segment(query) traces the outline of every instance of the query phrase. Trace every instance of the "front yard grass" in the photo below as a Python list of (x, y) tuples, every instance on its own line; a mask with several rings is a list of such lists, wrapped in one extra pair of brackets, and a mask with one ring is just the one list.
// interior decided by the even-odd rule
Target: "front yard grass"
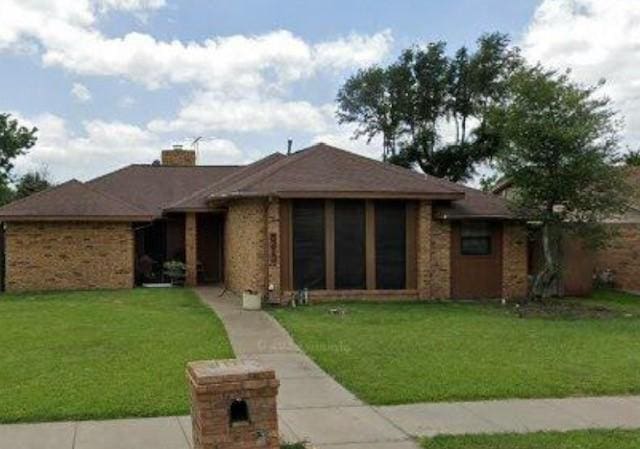
[(232, 351), (222, 324), (212, 311), (202, 304), (192, 291), (180, 289), (134, 289), (136, 290), (10, 295), (0, 296), (0, 422), (14, 422), (112, 418), (187, 414), (189, 409), (188, 394), (185, 379), (185, 363), (191, 360), (232, 357)]
[(561, 397), (585, 395), (626, 394), (640, 393), (640, 297), (605, 291), (585, 301), (565, 301), (569, 306), (558, 316), (538, 316), (535, 309), (530, 317), (521, 318), (522, 310), (493, 303), (453, 302), (431, 303), (404, 302), (390, 303), (336, 303), (289, 309), (275, 309), (272, 313), (288, 330), (302, 347), (318, 364), (359, 397), (370, 404), (383, 405), (422, 402), (517, 398)]
[(460, 436), (440, 436), (430, 439), (423, 440), (422, 447), (426, 449), (606, 449), (637, 449), (640, 445), (640, 430), (587, 430), (562, 433), (558, 432), (541, 432), (525, 434), (468, 435)]

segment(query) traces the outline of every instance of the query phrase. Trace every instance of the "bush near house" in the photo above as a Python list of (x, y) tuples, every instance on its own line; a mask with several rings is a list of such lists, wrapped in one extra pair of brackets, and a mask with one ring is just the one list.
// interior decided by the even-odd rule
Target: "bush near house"
[(189, 289), (138, 289), (132, 290), (10, 295), (0, 296), (0, 423), (14, 422), (117, 418), (137, 416), (157, 416), (187, 414), (189, 410), (188, 392), (184, 376), (186, 362), (201, 359), (233, 357), (222, 323)]

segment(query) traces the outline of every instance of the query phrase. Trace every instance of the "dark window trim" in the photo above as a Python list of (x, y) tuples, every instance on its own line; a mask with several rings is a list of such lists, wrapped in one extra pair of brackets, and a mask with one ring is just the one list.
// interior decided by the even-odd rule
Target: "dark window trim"
[[(488, 256), (492, 255), (493, 251), (492, 238), (491, 236), (482, 237), (478, 236), (479, 237), (461, 237), (460, 242), (460, 254), (464, 256)], [(477, 241), (479, 240), (486, 241), (486, 245), (487, 251), (469, 251), (469, 248), (465, 249), (465, 241)]]

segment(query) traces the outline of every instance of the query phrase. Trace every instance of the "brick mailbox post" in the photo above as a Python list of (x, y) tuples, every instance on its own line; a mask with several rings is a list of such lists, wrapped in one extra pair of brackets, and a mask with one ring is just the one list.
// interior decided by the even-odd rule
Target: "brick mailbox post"
[(193, 431), (193, 449), (279, 449), (280, 445), (279, 439), (276, 400), (279, 384), (273, 370), (265, 369), (254, 361), (230, 359), (232, 360), (199, 361), (189, 363), (187, 367), (187, 377), (191, 394), (191, 412)]

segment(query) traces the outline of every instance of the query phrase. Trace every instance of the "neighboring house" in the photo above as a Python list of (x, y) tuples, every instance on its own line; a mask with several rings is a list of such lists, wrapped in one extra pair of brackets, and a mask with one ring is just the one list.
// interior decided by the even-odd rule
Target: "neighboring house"
[(0, 221), (4, 222), (6, 245), (6, 291), (102, 288), (128, 288), (157, 272), (163, 261), (180, 259), (187, 264), (186, 284), (222, 283), (235, 292), (254, 290), (275, 302), (288, 300), (296, 292), (306, 288), (312, 298), (428, 298), (523, 297), (527, 291), (527, 242), (524, 224), (514, 218), (502, 198), (377, 161), (321, 143), (286, 156), (278, 152), (245, 166), (196, 166), (195, 152), (178, 148), (162, 151), (162, 164), (132, 165), (84, 183), (74, 180), (0, 208)]
[[(594, 251), (585, 247), (578, 239), (566, 239), (563, 243), (564, 288), (567, 295), (589, 295), (594, 287), (594, 278), (607, 271), (612, 272), (614, 287), (623, 290), (640, 292), (640, 224), (640, 204), (636, 198), (626, 215), (605, 221), (607, 225), (612, 227), (614, 238), (603, 248)], [(532, 238), (529, 249), (529, 259), (530, 275), (534, 274), (540, 268), (541, 251), (539, 242)], [(501, 181), (492, 192), (509, 200), (514, 193), (514, 189), (509, 180)], [(625, 167), (629, 183), (632, 187), (640, 188), (640, 167)], [(628, 195), (638, 196), (633, 191)]]

